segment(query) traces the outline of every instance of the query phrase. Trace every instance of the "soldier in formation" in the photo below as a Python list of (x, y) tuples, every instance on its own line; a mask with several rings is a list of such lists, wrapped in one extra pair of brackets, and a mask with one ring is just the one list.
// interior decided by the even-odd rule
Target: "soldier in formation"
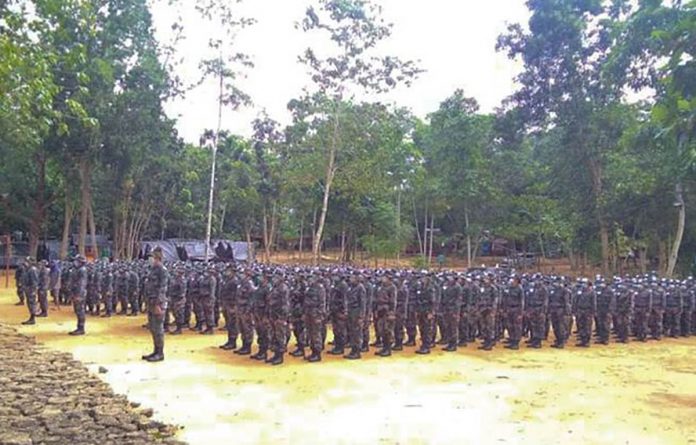
[(179, 336), (189, 329), (202, 334), (213, 334), (222, 314), (227, 340), (219, 348), (274, 365), (283, 364), (289, 343), (295, 347), (289, 355), (319, 363), (328, 339), (333, 341), (329, 353), (353, 360), (362, 358), (373, 339), (378, 348), (375, 353), (383, 358), (415, 346), (417, 354), (429, 354), (435, 344), (442, 344), (445, 351), (452, 352), (478, 341), (480, 350), (492, 351), (500, 341), (516, 351), (522, 342), (531, 348), (541, 348), (549, 338), (554, 348), (565, 348), (575, 327), (578, 347), (590, 347), (592, 343), (607, 345), (614, 337), (617, 342), (659, 340), (664, 336), (676, 337), (696, 334), (696, 280), (663, 280), (652, 274), (638, 276), (571, 280), (567, 277), (536, 274), (519, 275), (500, 269), (469, 273), (341, 268), (320, 268), (233, 263), (162, 262), (161, 252), (155, 251), (151, 265), (146, 261), (87, 262), (80, 255), (71, 262), (38, 263), (31, 258), (25, 259), (18, 273), (18, 298), (27, 305), (29, 317), (23, 324), (36, 324), (36, 317), (48, 315), (48, 291), (59, 304), (71, 300), (78, 324), (72, 335), (84, 335), (86, 315), (138, 315), (146, 308), (154, 348), (146, 359), (155, 362), (164, 359), (164, 332)]

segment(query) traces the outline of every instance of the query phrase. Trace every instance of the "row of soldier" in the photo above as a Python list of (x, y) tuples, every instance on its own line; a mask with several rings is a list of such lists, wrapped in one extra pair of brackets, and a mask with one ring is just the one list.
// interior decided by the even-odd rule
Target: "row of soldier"
[[(619, 342), (627, 342), (632, 334), (637, 340), (692, 334), (696, 327), (696, 286), (691, 278), (683, 281), (658, 279), (654, 274), (628, 278), (615, 277), (609, 283), (596, 276), (594, 281), (536, 274), (517, 276), (498, 269), (471, 273), (318, 268), (210, 263), (177, 263), (167, 264), (165, 320), (170, 320), (171, 334), (181, 334), (186, 327), (206, 335), (214, 333), (222, 313), (228, 340), (221, 348), (250, 356), (255, 338), (258, 350), (251, 358), (281, 364), (292, 337), (297, 347), (290, 355), (320, 362), (327, 336), (327, 324), (332, 325), (333, 346), (329, 353), (356, 360), (373, 345), (378, 347), (377, 355), (386, 356), (421, 341), (416, 353), (427, 354), (438, 342), (449, 352), (481, 339), (480, 349), (489, 351), (500, 341), (505, 341), (508, 349), (518, 349), (522, 339), (527, 338), (528, 347), (539, 348), (552, 331), (554, 336), (552, 347), (564, 348), (576, 323), (578, 346), (590, 347), (593, 328), (599, 344), (607, 344), (613, 331)], [(115, 313), (134, 315), (144, 309), (147, 278), (152, 269), (146, 261), (81, 264), (62, 263), (37, 264), (29, 259), (19, 272), (18, 289), (20, 301), (25, 298), (31, 315), (26, 324), (35, 323), (35, 316), (46, 316), (48, 308), (47, 290), (58, 304), (74, 294), (85, 294), (87, 311), (95, 315), (110, 316)], [(79, 316), (77, 334), (84, 333), (84, 323)], [(370, 344), (370, 327), (375, 332), (375, 342)]]

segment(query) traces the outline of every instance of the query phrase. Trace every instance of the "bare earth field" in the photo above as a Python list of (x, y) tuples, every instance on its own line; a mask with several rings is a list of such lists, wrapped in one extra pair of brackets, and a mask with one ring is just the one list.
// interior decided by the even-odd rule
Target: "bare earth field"
[[(561, 351), (552, 349), (509, 351), (499, 346), (491, 353), (480, 352), (471, 346), (454, 353), (437, 352), (425, 357), (414, 355), (414, 347), (387, 359), (372, 356), (352, 362), (326, 355), (322, 363), (312, 364), (288, 356), (283, 366), (273, 368), (216, 348), (225, 341), (222, 332), (211, 337), (191, 333), (166, 339), (166, 361), (154, 365), (140, 361), (140, 354), (152, 352), (149, 333), (140, 327), (146, 317), (87, 318), (87, 336), (74, 338), (65, 334), (75, 326), (71, 307), (51, 307), (49, 319), (38, 319), (38, 325), (18, 328), (21, 333), (32, 335), (49, 348), (71, 353), (117, 392), (154, 409), (156, 420), (183, 426), (177, 438), (193, 444), (302, 443), (503, 444), (696, 444), (696, 337), (641, 344), (594, 346), (588, 350), (571, 348)], [(27, 317), (26, 307), (15, 306), (15, 290), (0, 288), (0, 321), (16, 326)], [(99, 365), (109, 370), (104, 374), (96, 373)]]

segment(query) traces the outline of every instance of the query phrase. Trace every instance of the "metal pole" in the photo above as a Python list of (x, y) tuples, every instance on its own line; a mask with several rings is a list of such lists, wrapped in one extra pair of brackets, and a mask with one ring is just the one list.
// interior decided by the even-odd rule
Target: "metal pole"
[(205, 247), (204, 260), (207, 265), (208, 261), (209, 251), (211, 238), (212, 216), (214, 189), (215, 178), (216, 168), (216, 162), (217, 144), (215, 144), (212, 149), (213, 154), (212, 165), (210, 188), (209, 195), (208, 210), (207, 223), (206, 234)]

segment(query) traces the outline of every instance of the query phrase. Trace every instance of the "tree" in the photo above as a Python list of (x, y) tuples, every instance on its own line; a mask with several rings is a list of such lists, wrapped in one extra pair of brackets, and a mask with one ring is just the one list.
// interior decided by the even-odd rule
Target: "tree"
[(325, 160), (323, 168), (324, 174), (322, 203), (318, 222), (313, 235), (313, 262), (318, 262), (334, 177), (341, 165), (337, 163), (339, 150), (351, 142), (341, 138), (344, 98), (350, 95), (352, 88), (372, 92), (384, 92), (393, 88), (399, 83), (409, 83), (420, 71), (413, 62), (390, 56), (380, 57), (370, 51), (381, 41), (390, 35), (390, 27), (379, 17), (380, 8), (367, 0), (317, 0), (316, 7), (309, 6), (300, 25), (305, 32), (319, 32), (327, 36), (334, 45), (334, 53), (326, 56), (319, 55), (317, 51), (308, 48), (300, 59), (309, 69), (318, 94), (306, 97), (314, 103), (315, 110), (320, 110), (332, 123), (332, 130), (326, 141), (324, 153)]
[(555, 126), (562, 128), (561, 155), (571, 165), (584, 167), (575, 177), (579, 185), (586, 185), (592, 200), (594, 219), (597, 225), (601, 247), (602, 269), (605, 275), (609, 274), (610, 241), (610, 225), (604, 209), (605, 193), (604, 173), (607, 153), (616, 147), (617, 138), (606, 138), (614, 129), (603, 126), (603, 115), (621, 96), (621, 86), (602, 77), (602, 66), (609, 58), (613, 46), (612, 25), (627, 11), (629, 2), (620, 0), (609, 3), (598, 0), (574, 1), (535, 0), (526, 3), (532, 13), (527, 32), (519, 25), (510, 26), (507, 33), (500, 37), (497, 46), (498, 50), (505, 50), (510, 58), (524, 61), (524, 70), (517, 78), (521, 88), (511, 97), (510, 102), (520, 107), (523, 120), (529, 128), (549, 129)]

